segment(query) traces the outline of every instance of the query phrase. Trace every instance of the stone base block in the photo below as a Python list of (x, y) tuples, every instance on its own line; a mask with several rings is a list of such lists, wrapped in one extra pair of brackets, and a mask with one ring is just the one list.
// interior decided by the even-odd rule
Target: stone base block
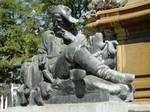
[(100, 102), (109, 101), (110, 97), (110, 95), (108, 91), (104, 90), (99, 90), (101, 91), (97, 91), (85, 94), (86, 95), (82, 98), (78, 98), (74, 95), (69, 95), (65, 96), (57, 95), (52, 96), (47, 102), (46, 100), (46, 103), (51, 104), (55, 104), (70, 103), (76, 103), (91, 102)]
[(118, 102), (102, 102), (100, 103), (83, 103), (67, 104), (47, 104), (44, 106), (39, 106), (33, 105), (35, 106), (30, 106), (30, 105), (26, 107), (19, 107), (21, 106), (9, 108), (1, 112), (150, 112), (150, 104), (143, 104), (145, 103), (141, 104), (130, 103)]

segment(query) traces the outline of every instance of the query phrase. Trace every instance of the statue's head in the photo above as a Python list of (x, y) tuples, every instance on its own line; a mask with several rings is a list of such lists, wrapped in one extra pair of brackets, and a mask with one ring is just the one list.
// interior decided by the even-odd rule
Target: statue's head
[(79, 20), (73, 17), (72, 17), (71, 13), (72, 11), (69, 7), (62, 5), (58, 5), (56, 6), (51, 6), (50, 8), (50, 12), (53, 16), (56, 21), (56, 22), (55, 26), (53, 30), (58, 37), (62, 37), (60, 36), (64, 37), (61, 35), (64, 35), (64, 31), (62, 31), (62, 28), (66, 30), (67, 31), (68, 31), (74, 35), (76, 35), (78, 33), (77, 28), (75, 25), (75, 22), (76, 24)]
[(55, 16), (57, 21), (62, 21), (66, 20), (71, 23), (76, 23), (80, 20), (74, 18), (74, 16), (73, 18), (71, 14), (72, 10), (68, 7), (63, 5), (56, 5), (58, 6), (54, 6), (50, 7), (50, 13), (54, 15)]

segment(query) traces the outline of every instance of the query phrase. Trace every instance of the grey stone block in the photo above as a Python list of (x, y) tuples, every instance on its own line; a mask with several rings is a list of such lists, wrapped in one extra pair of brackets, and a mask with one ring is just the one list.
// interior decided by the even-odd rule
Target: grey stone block
[(98, 91), (97, 91), (86, 93), (84, 97), (82, 98), (78, 98), (74, 95), (60, 96), (62, 95), (55, 95), (49, 99), (46, 103), (51, 104), (55, 104), (70, 103), (76, 103), (91, 102), (100, 102), (104, 101), (102, 102), (107, 101), (109, 101), (110, 95), (108, 91), (104, 90), (100, 90)]
[(16, 107), (12, 107), (7, 109), (1, 112), (61, 112), (59, 111), (64, 112), (150, 112), (150, 104), (136, 104), (132, 103), (116, 102), (102, 102), (100, 103), (84, 103), (68, 104), (47, 104), (44, 106), (39, 106), (33, 105), (35, 106), (19, 107), (21, 106)]

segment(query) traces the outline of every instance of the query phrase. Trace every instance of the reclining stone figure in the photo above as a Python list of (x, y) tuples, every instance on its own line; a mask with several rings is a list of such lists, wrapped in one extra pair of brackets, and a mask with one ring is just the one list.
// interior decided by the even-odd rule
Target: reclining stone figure
[[(127, 95), (129, 90), (130, 89), (128, 85), (134, 80), (134, 75), (125, 73), (121, 73), (109, 68), (115, 63), (108, 63), (111, 61), (106, 62), (105, 60), (109, 59), (113, 59), (116, 52), (113, 45), (117, 44), (115, 41), (103, 43), (102, 41), (98, 44), (98, 48), (94, 49), (95, 47), (87, 45), (87, 42), (85, 37), (80, 30), (79, 32), (74, 24), (79, 21), (71, 16), (71, 11), (68, 7), (61, 5), (57, 5), (59, 6), (52, 7), (51, 12), (55, 17), (57, 21), (55, 28), (51, 31), (46, 32), (43, 37), (42, 48), (39, 55), (35, 56), (35, 59), (28, 63), (32, 67), (24, 67), (23, 72), (25, 72), (29, 70), (29, 74), (23, 75), (23, 79), (27, 79), (24, 82), (24, 87), (28, 88), (27, 95), (24, 94), (25, 99), (29, 99), (25, 96), (29, 96), (30, 92), (30, 88), (36, 90), (34, 100), (39, 105), (43, 105), (43, 99), (47, 99), (51, 94), (58, 94), (66, 91), (67, 94), (72, 93), (71, 91), (75, 88), (75, 92), (76, 96), (80, 98), (84, 97), (85, 89), (90, 87), (94, 88), (105, 89), (109, 91), (112, 94), (123, 96), (122, 100), (126, 100)], [(106, 55), (107, 48), (110, 48), (109, 53), (111, 55)], [(101, 34), (96, 34), (95, 37), (101, 37)], [(36, 72), (30, 72), (35, 70), (31, 68), (35, 68)], [(23, 90), (20, 92), (23, 97)], [(73, 82), (74, 88), (71, 82)], [(39, 56), (42, 58), (39, 59)], [(98, 55), (100, 51), (100, 55)], [(61, 87), (63, 88), (61, 91)], [(35, 61), (37, 60), (41, 61)]]
[[(70, 39), (71, 43), (70, 44), (66, 46), (65, 50), (64, 50), (54, 66), (54, 70), (53, 73), (54, 77), (56, 77), (60, 79), (68, 79), (70, 76), (70, 71), (72, 68), (76, 68), (76, 66), (83, 69), (84, 70), (89, 74), (95, 75), (97, 77), (102, 78), (106, 80), (108, 80), (114, 83), (119, 83), (128, 84), (132, 82), (134, 78), (134, 76), (130, 74), (126, 74), (120, 73), (116, 71), (112, 70), (101, 61), (94, 57), (90, 52), (87, 47), (85, 43), (86, 43), (84, 37), (85, 39), (85, 36), (79, 32), (76, 34), (73, 32), (72, 31), (74, 30), (66, 29), (70, 27), (66, 27), (62, 26), (60, 26), (60, 29), (59, 36), (64, 39)], [(66, 21), (67, 18), (63, 18), (64, 13), (63, 15), (61, 12), (61, 10), (65, 9), (66, 7), (59, 5), (61, 6), (56, 6), (53, 10), (57, 16), (57, 17), (60, 16), (59, 19), (59, 21), (61, 24), (62, 25), (62, 20), (64, 23), (64, 21), (68, 24), (70, 24), (66, 22), (70, 22), (70, 20)], [(98, 73), (99, 69), (101, 71)], [(115, 43), (117, 42), (113, 42), (111, 43)], [(107, 45), (111, 45), (113, 44), (109, 44)], [(70, 15), (70, 12), (69, 14), (66, 15)], [(116, 90), (114, 89), (113, 89), (114, 91)], [(67, 9), (70, 11), (68, 8)], [(105, 84), (104, 81), (103, 83)], [(117, 89), (116, 92), (117, 94)], [(56, 10), (57, 8), (57, 12)], [(74, 18), (73, 20), (75, 20)], [(71, 40), (70, 38), (71, 36)], [(113, 54), (112, 52), (111, 54)], [(88, 77), (87, 75), (86, 77)], [(113, 86), (115, 86), (114, 84)], [(57, 35), (57, 32), (56, 33)], [(81, 36), (78, 36), (79, 35)]]

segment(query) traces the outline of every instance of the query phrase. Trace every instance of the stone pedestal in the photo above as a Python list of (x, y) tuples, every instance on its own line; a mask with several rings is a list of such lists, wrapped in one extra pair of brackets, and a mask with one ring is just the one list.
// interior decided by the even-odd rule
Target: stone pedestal
[(3, 111), (4, 112), (150, 112), (150, 104), (146, 103), (148, 104), (143, 103), (143, 104), (128, 103), (118, 102), (103, 102), (99, 103), (82, 103), (66, 104), (47, 104), (44, 106), (39, 106), (33, 105), (35, 106), (19, 107), (21, 106), (9, 108)]
[[(54, 94), (54, 95), (49, 98), (49, 100), (43, 102), (45, 102), (45, 104), (59, 104), (74, 103), (78, 103), (93, 102), (101, 102), (113, 100), (113, 99), (116, 100), (116, 96), (115, 99), (111, 96), (109, 92), (106, 90), (100, 89), (102, 90), (97, 90), (86, 93), (83, 98), (77, 98), (75, 94), (65, 95)], [(31, 92), (30, 98), (29, 99), (30, 105), (36, 105), (34, 101), (34, 92)], [(18, 103), (17, 105), (19, 105)]]
[(110, 95), (108, 91), (104, 90), (99, 90), (97, 91), (86, 93), (84, 97), (82, 98), (78, 98), (74, 95), (69, 95), (65, 96), (57, 95), (52, 96), (48, 101), (45, 102), (48, 104), (55, 104), (70, 103), (76, 103), (91, 102), (100, 102), (109, 101), (110, 97)]

